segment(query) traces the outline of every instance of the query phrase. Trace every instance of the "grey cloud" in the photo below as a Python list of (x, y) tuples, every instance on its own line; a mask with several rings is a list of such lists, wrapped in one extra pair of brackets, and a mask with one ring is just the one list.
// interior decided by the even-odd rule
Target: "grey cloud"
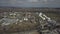
[(0, 0), (0, 6), (13, 6), (18, 7), (16, 6), (23, 7), (60, 7), (60, 0)]
[(38, 0), (27, 0), (30, 2), (38, 2)]

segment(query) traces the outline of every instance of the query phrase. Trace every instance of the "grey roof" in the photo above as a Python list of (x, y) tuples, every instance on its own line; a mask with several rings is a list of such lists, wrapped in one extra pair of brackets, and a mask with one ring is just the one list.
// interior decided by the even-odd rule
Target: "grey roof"
[(0, 6), (4, 6), (13, 7), (43, 7), (56, 8), (60, 8), (60, 0), (0, 0)]

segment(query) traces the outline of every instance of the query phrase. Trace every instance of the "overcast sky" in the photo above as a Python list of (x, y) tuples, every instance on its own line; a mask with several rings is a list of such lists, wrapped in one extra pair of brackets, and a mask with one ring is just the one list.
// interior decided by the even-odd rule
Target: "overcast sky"
[(58, 2), (60, 2), (60, 0), (0, 0), (0, 4), (2, 2), (11, 2), (9, 3), (14, 2), (20, 2), (18, 1), (22, 2), (20, 1), (25, 2), (55, 2), (53, 3)]
[(60, 0), (0, 0), (0, 6), (13, 6), (26, 7), (60, 7)]

